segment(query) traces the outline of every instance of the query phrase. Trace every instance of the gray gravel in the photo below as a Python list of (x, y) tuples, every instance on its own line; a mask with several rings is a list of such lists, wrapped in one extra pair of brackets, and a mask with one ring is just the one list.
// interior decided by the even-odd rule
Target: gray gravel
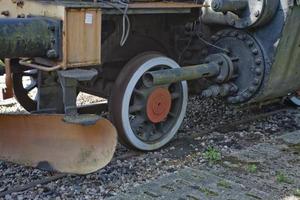
[[(105, 199), (116, 195), (121, 192), (125, 192), (131, 188), (146, 183), (184, 168), (198, 166), (208, 167), (211, 165), (203, 157), (203, 153), (210, 145), (221, 151), (223, 155), (227, 155), (235, 151), (244, 149), (257, 143), (266, 141), (284, 132), (288, 132), (299, 129), (295, 114), (298, 110), (290, 112), (283, 112), (257, 121), (235, 126), (229, 130), (217, 130), (207, 133), (205, 130), (211, 129), (220, 125), (225, 124), (272, 110), (277, 109), (283, 106), (267, 106), (262, 110), (240, 108), (226, 105), (221, 101), (217, 99), (202, 99), (193, 95), (189, 101), (187, 115), (181, 129), (174, 140), (164, 148), (158, 151), (140, 154), (123, 160), (122, 155), (132, 152), (120, 145), (118, 146), (115, 158), (109, 165), (95, 173), (83, 176), (71, 175), (45, 185), (39, 185), (23, 192), (8, 194), (2, 199)], [(30, 168), (0, 161), (0, 193), (17, 186), (27, 184), (35, 180), (39, 180), (53, 175), (53, 174)], [(14, 102), (7, 106), (0, 106), (0, 113), (16, 113), (25, 112), (20, 105)], [(103, 99), (93, 98), (89, 96), (83, 95), (78, 98), (80, 104), (103, 101)]]

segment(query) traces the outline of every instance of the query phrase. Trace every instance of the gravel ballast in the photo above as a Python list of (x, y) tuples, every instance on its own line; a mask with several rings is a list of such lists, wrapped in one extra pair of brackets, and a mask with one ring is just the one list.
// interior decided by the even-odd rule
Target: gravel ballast
[[(12, 193), (6, 195), (0, 199), (107, 199), (123, 193), (135, 187), (148, 183), (161, 177), (170, 175), (187, 167), (191, 168), (212, 169), (228, 177), (232, 176), (231, 169), (224, 168), (223, 164), (218, 162), (213, 165), (204, 155), (208, 147), (212, 147), (220, 153), (222, 162), (226, 161), (228, 165), (233, 164), (225, 158), (233, 153), (252, 147), (259, 143), (263, 143), (270, 141), (286, 132), (291, 132), (300, 129), (298, 121), (300, 115), (297, 109), (291, 108), (287, 111), (279, 112), (267, 117), (241, 124), (233, 123), (237, 121), (287, 107), (278, 104), (266, 106), (262, 109), (228, 106), (218, 99), (203, 99), (197, 96), (191, 96), (188, 105), (187, 115), (179, 132), (172, 142), (162, 149), (154, 152), (144, 153), (131, 151), (119, 144), (116, 153), (115, 157), (109, 165), (95, 173), (83, 176), (69, 175), (54, 181), (41, 185), (37, 185), (24, 191)], [(0, 161), (0, 193), (16, 187), (28, 184), (31, 182), (53, 176), (53, 173), (43, 171), (6, 162)], [(13, 101), (5, 106), (0, 106), (0, 113), (27, 113), (16, 101)], [(300, 186), (296, 184), (286, 186), (282, 191), (282, 187), (274, 188), (271, 192), (277, 193), (278, 197), (284, 196)], [(78, 99), (79, 104), (93, 103), (98, 102), (103, 100), (82, 94)], [(253, 182), (257, 181), (256, 175), (252, 175)], [(242, 172), (250, 179), (248, 183), (251, 183), (251, 175), (249, 178), (246, 172)], [(224, 127), (232, 123), (233, 126), (226, 129)], [(266, 176), (267, 181), (271, 176)], [(127, 154), (132, 156), (123, 156)]]

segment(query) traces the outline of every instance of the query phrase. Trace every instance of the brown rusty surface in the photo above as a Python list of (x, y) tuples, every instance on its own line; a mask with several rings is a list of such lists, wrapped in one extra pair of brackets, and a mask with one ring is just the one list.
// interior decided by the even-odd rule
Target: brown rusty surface
[(3, 89), (3, 99), (6, 99), (13, 98), (14, 95), (13, 90), (13, 85), (12, 76), (11, 72), (10, 59), (5, 59), (5, 75), (6, 73), (5, 80), (6, 87), (7, 88)]
[(147, 116), (150, 121), (154, 123), (158, 123), (164, 121), (169, 113), (171, 108), (172, 98), (170, 92), (165, 88), (157, 88), (150, 94), (147, 100)]
[(197, 4), (192, 2), (188, 3), (176, 2), (150, 2), (146, 3), (144, 2), (142, 3), (133, 3), (129, 4), (129, 8), (139, 9), (144, 8), (150, 9), (161, 8), (177, 9), (178, 8), (200, 8), (206, 6), (202, 4)]
[(0, 115), (0, 160), (9, 161), (33, 167), (39, 166), (61, 172), (81, 174), (85, 174), (93, 172), (107, 165), (112, 158), (116, 147), (117, 139), (116, 131), (112, 124), (107, 119), (101, 119), (94, 125), (90, 126), (86, 126), (74, 124), (68, 124), (62, 121), (63, 116), (59, 115)]

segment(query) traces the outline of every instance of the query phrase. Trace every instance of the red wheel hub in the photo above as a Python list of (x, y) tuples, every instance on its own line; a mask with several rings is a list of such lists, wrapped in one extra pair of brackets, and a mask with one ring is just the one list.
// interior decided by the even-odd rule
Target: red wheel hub
[(170, 92), (169, 93), (168, 89), (162, 88), (158, 88), (151, 92), (151, 93), (148, 98), (147, 103), (147, 116), (150, 121), (154, 123), (158, 123), (163, 121), (167, 116), (170, 111), (171, 107), (172, 100)]

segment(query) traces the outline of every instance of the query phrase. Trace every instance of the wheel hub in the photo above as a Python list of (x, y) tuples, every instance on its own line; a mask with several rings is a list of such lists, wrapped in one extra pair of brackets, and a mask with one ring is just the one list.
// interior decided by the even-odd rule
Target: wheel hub
[(148, 119), (153, 123), (158, 123), (163, 121), (167, 116), (170, 111), (171, 107), (171, 104), (172, 100), (170, 92), (169, 93), (168, 89), (162, 88), (158, 88), (153, 91), (152, 91), (147, 100), (147, 105), (146, 110)]

